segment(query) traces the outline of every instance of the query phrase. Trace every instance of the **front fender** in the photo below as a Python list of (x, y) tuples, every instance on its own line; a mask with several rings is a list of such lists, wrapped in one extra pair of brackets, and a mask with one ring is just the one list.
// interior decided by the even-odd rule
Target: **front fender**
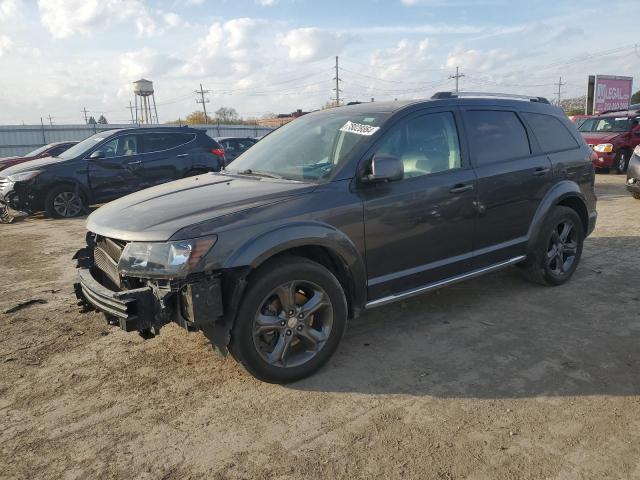
[(550, 210), (559, 204), (564, 200), (570, 197), (574, 197), (580, 200), (586, 211), (587, 210), (585, 197), (577, 183), (569, 180), (563, 180), (555, 185), (548, 191), (539, 205), (530, 225), (527, 236), (528, 238), (528, 251), (532, 250), (536, 244), (540, 232), (545, 219)]
[(354, 307), (359, 308), (366, 302), (366, 273), (363, 259), (355, 245), (344, 233), (332, 226), (321, 222), (304, 221), (280, 226), (272, 230), (260, 234), (250, 239), (240, 246), (228, 257), (223, 266), (226, 269), (248, 267), (255, 269), (267, 260), (277, 254), (297, 247), (312, 246), (322, 247), (330, 251), (342, 261), (346, 270), (351, 277), (353, 292), (353, 301)]

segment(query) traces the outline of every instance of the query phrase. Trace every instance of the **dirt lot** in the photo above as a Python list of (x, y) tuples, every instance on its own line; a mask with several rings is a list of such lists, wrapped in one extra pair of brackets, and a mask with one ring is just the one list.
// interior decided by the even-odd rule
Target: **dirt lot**
[(148, 341), (106, 325), (98, 313), (79, 314), (72, 291), (74, 268), (71, 256), (83, 242), (83, 220), (54, 221), (38, 218), (0, 227), (0, 313), (27, 299), (44, 301), (18, 311), (0, 314), (0, 478), (219, 478), (326, 478), (517, 479), (640, 478), (640, 295), (637, 282), (640, 259), (640, 202), (625, 193), (622, 176), (598, 176), (600, 222), (593, 236), (586, 241), (582, 264), (570, 284), (556, 288), (537, 287), (524, 281), (515, 268), (438, 291), (407, 302), (370, 311), (352, 323), (334, 359), (315, 377), (286, 387), (258, 383), (231, 360), (215, 356), (204, 337), (169, 325), (158, 338)]

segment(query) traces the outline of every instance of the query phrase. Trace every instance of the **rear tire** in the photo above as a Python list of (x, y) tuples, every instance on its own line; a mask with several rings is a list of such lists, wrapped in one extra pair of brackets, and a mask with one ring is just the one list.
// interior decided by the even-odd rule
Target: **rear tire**
[(46, 214), (51, 218), (72, 218), (83, 214), (87, 211), (86, 203), (78, 187), (71, 185), (61, 185), (54, 188), (46, 195), (44, 205)]
[(253, 275), (246, 293), (241, 302), (231, 336), (230, 352), (255, 378), (272, 383), (287, 383), (307, 377), (323, 366), (335, 351), (346, 328), (347, 316), (347, 304), (344, 292), (339, 282), (331, 272), (320, 264), (301, 257), (290, 256), (278, 258), (265, 264)]
[(638, 200), (640, 200), (640, 193), (634, 193), (632, 194), (633, 198), (634, 198)]
[(570, 279), (579, 264), (583, 247), (584, 233), (582, 222), (579, 216), (573, 209), (563, 206), (557, 206), (548, 216), (541, 229), (533, 250), (529, 255), (525, 263), (525, 274), (530, 281), (543, 285), (550, 286), (562, 285)]

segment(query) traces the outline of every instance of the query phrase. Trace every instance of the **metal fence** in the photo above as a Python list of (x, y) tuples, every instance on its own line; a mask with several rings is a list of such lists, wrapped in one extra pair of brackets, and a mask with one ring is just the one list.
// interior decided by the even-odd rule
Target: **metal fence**
[[(121, 128), (144, 127), (149, 125), (115, 124), (92, 124), (88, 125), (80, 124), (78, 125), (18, 125), (0, 126), (0, 157), (18, 155), (23, 155), (39, 147), (53, 142), (64, 141), (79, 141), (99, 132)], [(189, 125), (192, 127), (206, 130), (208, 135), (214, 138), (219, 137), (260, 137), (270, 132), (271, 128), (255, 125), (203, 124), (201, 125)]]

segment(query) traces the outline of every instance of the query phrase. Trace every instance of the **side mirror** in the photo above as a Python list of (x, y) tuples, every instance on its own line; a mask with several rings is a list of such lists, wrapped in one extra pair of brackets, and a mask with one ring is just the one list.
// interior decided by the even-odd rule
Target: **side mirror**
[(365, 176), (362, 180), (366, 183), (378, 183), (395, 181), (400, 180), (404, 177), (404, 168), (403, 163), (400, 158), (388, 155), (376, 154), (371, 161), (371, 173)]
[(102, 159), (106, 156), (104, 151), (100, 150), (95, 150), (97, 151), (92, 152), (90, 156), (89, 155), (89, 159)]

